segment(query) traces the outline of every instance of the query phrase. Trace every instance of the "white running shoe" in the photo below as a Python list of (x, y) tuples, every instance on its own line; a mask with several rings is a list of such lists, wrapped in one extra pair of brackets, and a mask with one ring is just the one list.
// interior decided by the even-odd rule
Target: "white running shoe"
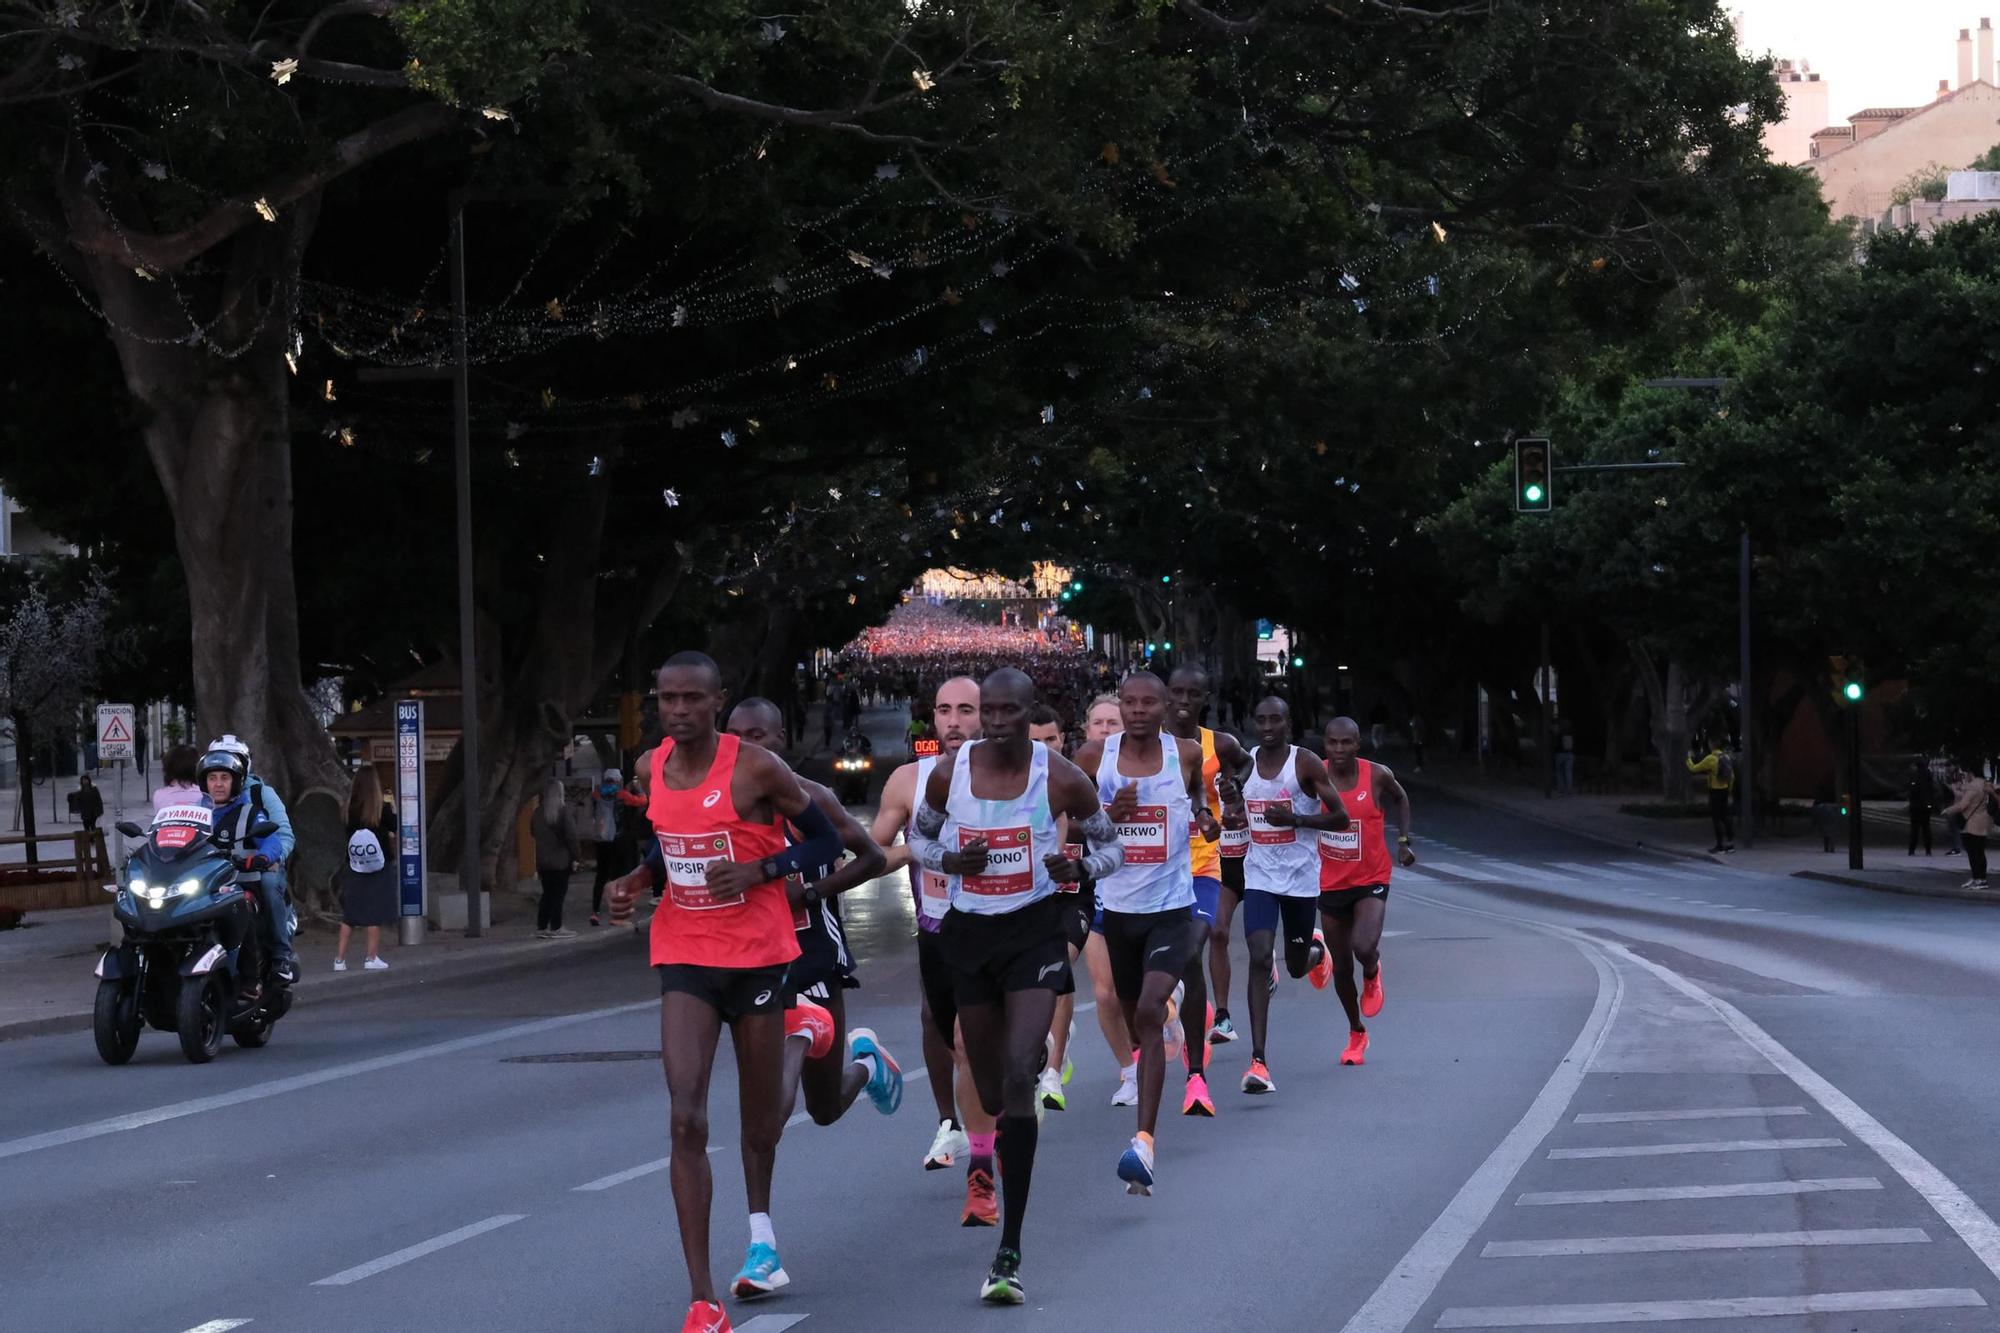
[(389, 966), (386, 962), (378, 957), (371, 957), (365, 960), (363, 968), (370, 971), (388, 970)]
[(1168, 1001), (1166, 1022), (1163, 1031), (1164, 1054), (1167, 1061), (1171, 1062), (1180, 1056), (1185, 1046), (1185, 1029), (1180, 1017), (1180, 1010), (1184, 995), (1184, 983), (1178, 983)]
[(1051, 1110), (1066, 1110), (1066, 1101), (1060, 1071), (1054, 1068), (1044, 1068), (1037, 1081), (1037, 1099), (1044, 1108)]
[(333, 962), (333, 971), (337, 973), (348, 971), (348, 966), (345, 960), (341, 958), (336, 958)]
[(923, 1162), (924, 1170), (934, 1170), (948, 1168), (965, 1159), (969, 1154), (969, 1139), (963, 1130), (954, 1126), (950, 1120), (942, 1120)]
[(1121, 1076), (1118, 1088), (1111, 1097), (1111, 1105), (1118, 1107), (1136, 1107), (1138, 1103), (1138, 1093), (1136, 1077), (1136, 1065), (1127, 1067), (1125, 1076)]

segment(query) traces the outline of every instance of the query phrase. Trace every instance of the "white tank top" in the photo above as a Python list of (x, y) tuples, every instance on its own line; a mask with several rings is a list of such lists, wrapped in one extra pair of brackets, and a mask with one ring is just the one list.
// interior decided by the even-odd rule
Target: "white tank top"
[(1062, 854), (1061, 840), (1048, 797), (1048, 753), (1045, 744), (1034, 742), (1026, 787), (1019, 796), (1002, 801), (977, 798), (971, 790), (972, 755), (982, 741), (969, 741), (962, 747), (953, 768), (945, 824), (939, 840), (950, 852), (983, 835), (989, 848), (987, 867), (981, 874), (948, 877), (950, 905), (957, 912), (995, 916), (1017, 910), (1052, 895), (1057, 889), (1047, 870), (1043, 857)]
[[(948, 877), (938, 872), (928, 870), (913, 860), (909, 864), (911, 888), (916, 904), (920, 928), (934, 933), (950, 906), (951, 900)], [(938, 761), (938, 756), (928, 756), (917, 760), (910, 826), (914, 826), (914, 811), (921, 808), (931, 775)], [(911, 827), (905, 827), (905, 842), (910, 840)]]
[(1245, 861), (1245, 887), (1283, 896), (1312, 897), (1319, 893), (1317, 837), (1294, 827), (1278, 828), (1269, 823), (1265, 812), (1273, 806), (1288, 804), (1297, 815), (1317, 815), (1324, 810), (1321, 801), (1303, 792), (1297, 773), (1298, 746), (1290, 746), (1280, 773), (1274, 778), (1264, 778), (1255, 762), (1242, 788), (1249, 823), (1250, 845)]
[(1162, 767), (1156, 774), (1137, 778), (1119, 773), (1119, 759), (1125, 732), (1106, 737), (1098, 768), (1099, 799), (1108, 809), (1121, 787), (1136, 782), (1139, 808), (1134, 818), (1116, 825), (1125, 856), (1121, 868), (1096, 886), (1103, 910), (1132, 914), (1156, 913), (1191, 906), (1194, 902), (1190, 837), (1191, 807), (1176, 738), (1161, 734)]

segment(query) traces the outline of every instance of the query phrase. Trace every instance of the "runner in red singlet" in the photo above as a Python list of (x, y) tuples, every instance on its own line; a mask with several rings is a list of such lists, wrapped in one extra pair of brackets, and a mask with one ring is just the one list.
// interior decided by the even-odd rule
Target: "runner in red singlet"
[[(783, 983), (786, 966), (801, 954), (783, 881), (786, 875), (837, 860), (843, 849), (837, 831), (778, 757), (715, 730), (723, 699), (719, 669), (708, 656), (678, 653), (659, 670), (656, 687), (664, 741), (651, 755), (648, 809), (667, 883), (651, 928), (651, 961), (661, 974), (661, 1052), (670, 1100), (672, 1190), (692, 1298), (682, 1333), (728, 1333), (731, 1325), (716, 1296), (710, 1271), (709, 1226), (713, 1184), (708, 1159), (707, 1095), (721, 1027), (731, 1025), (738, 1071), (742, 1153), (753, 1240), (745, 1269), (771, 1289), (784, 1282), (769, 1217), (771, 1180), (784, 1118), (779, 1102), (784, 1040)], [(626, 918), (653, 871), (645, 867), (608, 885), (613, 920)], [(788, 849), (784, 831), (787, 819), (805, 836)]]
[[(1363, 1065), (1370, 1040), (1362, 1019), (1379, 1014), (1384, 1001), (1379, 950), (1393, 865), (1412, 866), (1417, 862), (1410, 843), (1411, 811), (1408, 795), (1387, 766), (1358, 758), (1361, 730), (1352, 718), (1336, 717), (1324, 729), (1326, 760), (1333, 785), (1353, 822), (1351, 828), (1320, 833), (1320, 910), (1335, 987), (1350, 1024), (1350, 1038), (1339, 1060), (1342, 1065)], [(1395, 806), (1399, 836), (1397, 855), (1392, 859), (1385, 837), (1386, 804)], [(1358, 960), (1364, 985), (1357, 995), (1353, 971)]]

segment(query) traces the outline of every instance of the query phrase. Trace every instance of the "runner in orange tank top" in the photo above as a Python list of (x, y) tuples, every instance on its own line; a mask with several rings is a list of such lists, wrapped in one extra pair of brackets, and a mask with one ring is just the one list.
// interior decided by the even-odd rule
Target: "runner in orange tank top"
[[(1358, 758), (1361, 732), (1355, 719), (1340, 716), (1327, 723), (1324, 734), (1327, 769), (1354, 824), (1349, 830), (1321, 834), (1320, 908), (1327, 956), (1331, 961), (1335, 987), (1350, 1024), (1350, 1038), (1339, 1060), (1342, 1065), (1363, 1065), (1370, 1040), (1362, 1019), (1379, 1014), (1384, 1002), (1379, 950), (1393, 865), (1408, 867), (1417, 863), (1411, 844), (1411, 809), (1407, 794), (1388, 767)], [(1394, 806), (1399, 835), (1393, 860), (1385, 838), (1388, 807)], [(1356, 961), (1360, 964), (1363, 984), (1358, 994), (1353, 974)]]
[[(771, 1182), (784, 1115), (779, 1099), (784, 1041), (783, 980), (786, 967), (800, 952), (783, 881), (786, 875), (838, 860), (844, 848), (833, 825), (776, 755), (716, 732), (723, 697), (719, 669), (701, 653), (679, 653), (661, 667), (656, 684), (660, 721), (666, 738), (650, 758), (648, 810), (667, 887), (651, 930), (651, 958), (662, 977), (661, 1038), (671, 1117), (671, 1184), (692, 1299), (683, 1329), (728, 1331), (710, 1274), (709, 1231), (712, 1180), (707, 1154), (707, 1094), (722, 1025), (731, 1025), (740, 1082), (741, 1141), (752, 1234), (751, 1261), (761, 1292), (786, 1284), (769, 1218)], [(655, 871), (648, 865), (608, 885), (613, 921), (625, 919)], [(783, 828), (787, 819), (804, 837), (788, 849)]]

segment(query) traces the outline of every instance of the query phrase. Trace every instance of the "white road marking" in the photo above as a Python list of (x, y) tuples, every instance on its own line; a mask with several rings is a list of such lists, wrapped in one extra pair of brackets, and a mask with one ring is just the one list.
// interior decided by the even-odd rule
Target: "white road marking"
[(1798, 1106), (1771, 1106), (1764, 1107), (1722, 1108), (1598, 1113), (1586, 1112), (1574, 1116), (1574, 1124), (1631, 1123), (1809, 1115), (1806, 1108)]
[(783, 1330), (790, 1329), (808, 1318), (808, 1314), (763, 1314), (755, 1317), (744, 1323), (736, 1325), (737, 1333), (779, 1333)]
[(1877, 1229), (1844, 1229), (1749, 1233), (1722, 1233), (1605, 1237), (1489, 1242), (1481, 1253), (1483, 1258), (1516, 1258), (1711, 1250), (1908, 1244), (1929, 1243), (1930, 1237), (1921, 1228), (1885, 1228)]
[(1432, 869), (1473, 881), (1494, 883), (1503, 882), (1502, 877), (1489, 874), (1453, 863), (1433, 862), (1428, 863)]
[(1569, 883), (1573, 877), (1558, 873), (1509, 862), (1488, 859), (1483, 863), (1488, 869), (1504, 872), (1511, 877), (1536, 882)]
[(224, 1318), (212, 1320), (187, 1330), (186, 1333), (225, 1333), (253, 1322), (249, 1318), (237, 1319)]
[(1713, 872), (1701, 872), (1649, 862), (1618, 861), (1607, 863), (1612, 868), (1651, 876), (1687, 880), (1707, 880), (1713, 878)]
[(382, 1056), (322, 1068), (311, 1073), (255, 1084), (230, 1092), (157, 1107), (12, 1140), (0, 1142), (0, 1160), (273, 1097), (340, 1080), (627, 1013), (657, 1009), (658, 1001), (646, 1001), (545, 1019)]
[(571, 1192), (585, 1192), (602, 1191), (668, 1168), (672, 1159), (664, 1157), (607, 1175), (573, 1188)]
[(1343, 1328), (1343, 1333), (1401, 1333), (1417, 1314), (1535, 1150), (1559, 1124), (1617, 1013), (1624, 991), (1623, 980), (1586, 936), (1572, 940), (1595, 970), (1599, 983), (1592, 1011), (1572, 1045), (1522, 1118), (1470, 1177), (1438, 1216)]
[(1822, 1293), (1797, 1296), (1723, 1298), (1719, 1299), (1612, 1303), (1585, 1305), (1506, 1306), (1446, 1309), (1435, 1326), (1440, 1329), (1522, 1327), (1676, 1321), (1868, 1311), (1983, 1307), (1988, 1303), (1973, 1289), (1913, 1289)]
[(1784, 1151), (1800, 1149), (1837, 1148), (1846, 1146), (1842, 1140), (1835, 1138), (1791, 1138), (1619, 1146), (1611, 1147), (1551, 1149), (1548, 1154), (1549, 1160), (1573, 1160), (1726, 1153), (1754, 1151)]
[(1872, 1176), (1756, 1182), (1714, 1185), (1651, 1187), (1524, 1193), (1516, 1199), (1516, 1206), (1547, 1206), (1581, 1204), (1643, 1202), (1748, 1197), (1782, 1196), (1826, 1192), (1882, 1190), (1881, 1182)]
[(405, 1248), (314, 1282), (314, 1286), (341, 1286), (348, 1285), (523, 1219), (525, 1215), (505, 1214), (497, 1215)]

